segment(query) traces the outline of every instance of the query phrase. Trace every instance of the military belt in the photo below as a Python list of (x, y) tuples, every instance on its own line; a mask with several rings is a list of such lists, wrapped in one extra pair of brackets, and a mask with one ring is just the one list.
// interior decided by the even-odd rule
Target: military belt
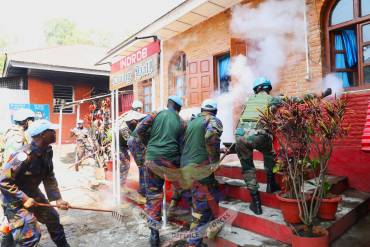
[(256, 129), (257, 125), (257, 121), (243, 121), (241, 122), (240, 123), (238, 127), (240, 128), (249, 129)]

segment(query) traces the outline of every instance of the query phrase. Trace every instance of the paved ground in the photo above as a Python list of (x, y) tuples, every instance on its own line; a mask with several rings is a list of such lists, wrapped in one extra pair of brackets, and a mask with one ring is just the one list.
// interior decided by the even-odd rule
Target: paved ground
[[(123, 223), (118, 222), (108, 213), (97, 213), (93, 212), (72, 210), (66, 211), (61, 211), (61, 219), (66, 231), (68, 240), (72, 247), (85, 247), (104, 246), (108, 247), (129, 246), (149, 246), (147, 241), (149, 232), (140, 210), (134, 207), (126, 205), (120, 212), (125, 216)], [(110, 208), (112, 204), (112, 199), (108, 191), (100, 190), (96, 190), (95, 170), (93, 166), (86, 166), (79, 172), (75, 172), (73, 168), (68, 168), (74, 159), (73, 150), (72, 145), (62, 146), (62, 149), (54, 148), (55, 152), (55, 170), (60, 186), (63, 197), (73, 205), (80, 206), (88, 206), (100, 208)], [(354, 227), (332, 245), (334, 247), (345, 247), (349, 246), (358, 247), (370, 247), (370, 215), (363, 219)], [(163, 241), (168, 243), (175, 233), (182, 232), (180, 228), (170, 227), (162, 231)], [(45, 228), (43, 226), (43, 236), (39, 246), (44, 247), (50, 247), (55, 246), (51, 240)], [(59, 161), (58, 154), (61, 153), (61, 161)], [(248, 244), (243, 246), (256, 246)], [(278, 244), (275, 246), (287, 246)], [(179, 244), (176, 246), (183, 246), (183, 244)]]

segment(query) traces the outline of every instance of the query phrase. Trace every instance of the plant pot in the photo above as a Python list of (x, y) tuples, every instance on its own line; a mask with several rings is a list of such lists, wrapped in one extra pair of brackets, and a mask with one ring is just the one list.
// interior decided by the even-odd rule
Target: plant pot
[[(293, 199), (287, 198), (281, 196), (282, 193), (278, 193), (280, 194), (276, 194), (277, 197), (280, 202), (280, 208), (282, 212), (284, 220), (288, 223), (293, 224), (297, 224), (301, 223), (301, 220), (299, 216), (299, 210), (298, 201), (297, 199)], [(304, 200), (308, 200), (310, 199), (310, 195), (306, 195), (306, 199)]]
[(327, 231), (328, 230), (321, 230), (322, 235), (313, 237), (301, 236), (295, 234), (297, 233), (293, 233), (292, 238), (292, 247), (329, 247), (329, 235)]
[(321, 219), (326, 220), (334, 220), (336, 215), (337, 209), (339, 203), (342, 199), (341, 195), (330, 198), (322, 198), (318, 213), (318, 217)]

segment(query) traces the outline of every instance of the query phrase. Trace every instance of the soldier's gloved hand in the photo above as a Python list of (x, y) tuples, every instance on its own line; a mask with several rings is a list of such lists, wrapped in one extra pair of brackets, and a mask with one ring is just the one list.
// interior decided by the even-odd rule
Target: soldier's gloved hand
[(68, 210), (70, 205), (68, 205), (70, 204), (62, 199), (60, 199), (56, 201), (56, 203), (57, 207), (63, 210)]
[(29, 208), (36, 205), (36, 201), (32, 198), (28, 198), (23, 204), (24, 207), (28, 209)]

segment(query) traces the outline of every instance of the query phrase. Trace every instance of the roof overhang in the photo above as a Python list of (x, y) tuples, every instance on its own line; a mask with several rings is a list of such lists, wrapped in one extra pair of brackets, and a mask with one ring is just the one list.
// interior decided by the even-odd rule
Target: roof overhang
[(6, 65), (3, 76), (7, 76), (9, 68), (13, 67), (14, 68), (36, 69), (37, 70), (56, 71), (60, 72), (75, 73), (92, 75), (96, 75), (109, 76), (110, 71), (102, 70), (97, 70), (82, 68), (75, 68), (63, 66), (50, 65), (44, 64), (32, 63), (28, 62), (18, 61), (11, 60), (9, 59)]
[(167, 40), (183, 32), (216, 15), (243, 1), (244, 0), (188, 0), (179, 5), (139, 31), (122, 42), (115, 47), (108, 51), (107, 55), (97, 62), (97, 64), (101, 64), (115, 61), (124, 56), (130, 55), (132, 53), (152, 42), (152, 39), (139, 39), (137, 38), (152, 36), (156, 36), (162, 41)]

